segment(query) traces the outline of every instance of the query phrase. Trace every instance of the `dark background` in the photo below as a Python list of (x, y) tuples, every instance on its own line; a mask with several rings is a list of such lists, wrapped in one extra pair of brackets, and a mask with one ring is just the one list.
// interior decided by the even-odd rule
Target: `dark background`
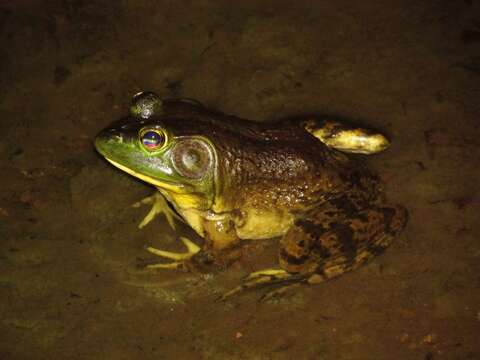
[[(241, 1), (2, 1), (0, 7), (0, 359), (480, 359), (480, 268), (479, 219), (480, 14), (480, 1)], [(388, 197), (410, 209), (410, 223), (387, 253), (359, 270), (328, 283), (299, 289), (295, 294), (259, 304), (260, 292), (249, 292), (223, 304), (215, 301), (218, 295), (238, 284), (242, 276), (266, 263), (274, 263), (274, 255), (244, 262), (221, 274), (206, 275), (143, 271), (135, 265), (148, 256), (143, 247), (149, 243), (162, 248), (181, 249), (162, 218), (140, 231), (136, 226), (148, 209), (133, 209), (130, 205), (153, 190), (107, 165), (93, 150), (93, 138), (100, 129), (127, 112), (131, 95), (141, 90), (154, 90), (163, 97), (193, 97), (213, 108), (247, 118), (266, 120), (309, 112), (334, 113), (386, 131), (394, 143), (388, 151), (368, 159), (386, 183)]]

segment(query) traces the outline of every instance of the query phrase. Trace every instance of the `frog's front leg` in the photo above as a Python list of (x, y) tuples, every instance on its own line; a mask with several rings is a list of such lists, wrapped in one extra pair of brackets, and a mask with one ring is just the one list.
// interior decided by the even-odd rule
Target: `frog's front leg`
[(170, 208), (166, 199), (160, 192), (156, 191), (155, 193), (137, 202), (132, 205), (133, 207), (137, 208), (143, 205), (151, 205), (151, 209), (138, 226), (140, 230), (149, 223), (159, 214), (164, 214), (164, 215), (172, 229), (176, 229), (175, 223), (175, 219), (181, 221), (183, 220)]
[(239, 239), (236, 233), (234, 221), (229, 217), (217, 217), (219, 218), (207, 219), (203, 219), (204, 241), (203, 247), (201, 248), (186, 238), (182, 237), (180, 238), (187, 248), (187, 252), (183, 253), (179, 253), (161, 250), (149, 246), (147, 250), (153, 254), (169, 260), (173, 260), (172, 262), (147, 265), (147, 268), (154, 269), (179, 269), (193, 271), (209, 272), (214, 270), (223, 269), (241, 256), (240, 248), (238, 247)]
[(267, 294), (268, 298), (284, 292), (288, 289), (302, 283), (317, 284), (338, 276), (358, 267), (373, 257), (383, 252), (404, 227), (407, 220), (407, 214), (405, 208), (398, 206), (372, 206), (368, 209), (352, 212), (353, 203), (345, 203), (345, 207), (313, 209), (305, 218), (297, 220), (292, 228), (285, 234), (280, 243), (279, 256), (280, 269), (268, 269), (250, 274), (245, 283), (225, 294), (223, 298), (227, 297), (247, 289), (277, 284), (288, 284), (287, 287), (282, 287)]
[(145, 265), (149, 269), (183, 269), (186, 267), (186, 263), (189, 261), (197, 254), (201, 251), (200, 247), (188, 239), (184, 237), (180, 237), (181, 240), (186, 247), (188, 252), (183, 253), (179, 253), (161, 250), (151, 247), (147, 247), (147, 251), (153, 254), (174, 261), (167, 263), (160, 263)]

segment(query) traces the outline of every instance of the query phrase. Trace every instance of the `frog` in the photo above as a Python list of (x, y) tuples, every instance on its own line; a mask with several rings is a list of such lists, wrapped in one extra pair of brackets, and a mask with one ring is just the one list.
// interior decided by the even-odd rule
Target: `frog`
[(260, 240), (275, 239), (278, 250), (277, 265), (250, 273), (240, 284), (222, 295), (222, 300), (249, 289), (270, 286), (274, 288), (264, 296), (273, 297), (304, 284), (319, 284), (355, 269), (381, 254), (403, 230), (408, 220), (408, 211), (401, 205), (387, 202), (382, 182), (377, 174), (367, 166), (363, 156), (380, 153), (389, 147), (390, 141), (380, 132), (326, 116), (309, 115), (262, 122), (249, 120), (213, 110), (192, 99), (161, 99), (156, 93), (146, 91), (134, 95), (128, 115), (103, 129), (95, 139), (95, 148), (113, 166), (156, 187), (155, 194), (133, 205), (151, 204), (151, 210), (138, 227), (144, 227), (162, 213), (174, 230), (178, 221), (183, 221), (203, 239), (202, 246), (186, 237), (178, 236), (186, 248), (186, 252), (172, 252), (148, 246), (148, 251), (162, 258), (158, 263), (146, 265), (151, 269), (176, 269), (207, 272), (225, 269), (241, 258), (246, 247)]

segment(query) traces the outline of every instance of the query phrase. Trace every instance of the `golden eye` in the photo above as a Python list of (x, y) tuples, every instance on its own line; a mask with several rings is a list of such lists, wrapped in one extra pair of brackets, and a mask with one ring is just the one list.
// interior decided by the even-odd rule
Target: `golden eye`
[(147, 150), (152, 151), (160, 149), (164, 145), (166, 141), (166, 137), (164, 133), (161, 131), (153, 129), (148, 129), (150, 130), (146, 130), (141, 133), (140, 138), (142, 144)]

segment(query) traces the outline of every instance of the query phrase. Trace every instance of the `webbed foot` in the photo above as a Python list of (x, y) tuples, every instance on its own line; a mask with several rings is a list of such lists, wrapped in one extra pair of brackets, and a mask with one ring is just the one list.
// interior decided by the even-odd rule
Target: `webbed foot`
[(188, 239), (184, 237), (180, 237), (181, 240), (187, 248), (187, 252), (183, 253), (179, 253), (167, 251), (160, 250), (152, 247), (147, 247), (147, 251), (151, 253), (164, 258), (169, 259), (175, 261), (168, 263), (164, 263), (150, 264), (146, 266), (149, 269), (186, 269), (189, 267), (185, 264), (190, 261), (192, 257), (201, 251), (201, 248), (194, 243)]
[(154, 194), (141, 200), (137, 202), (132, 205), (133, 207), (137, 208), (143, 205), (152, 205), (151, 209), (138, 226), (140, 229), (144, 227), (149, 223), (155, 218), (157, 214), (164, 214), (169, 225), (175, 230), (176, 228), (175, 223), (175, 219), (182, 221), (182, 219), (172, 210), (168, 204), (166, 199), (159, 192), (155, 192)]
[(253, 272), (247, 276), (244, 283), (227, 292), (221, 296), (220, 300), (225, 300), (246, 290), (258, 288), (266, 286), (281, 284), (288, 284), (273, 290), (263, 295), (261, 300), (267, 300), (281, 295), (294, 287), (298, 287), (302, 282), (307, 281), (303, 275), (289, 273), (282, 269), (266, 269), (261, 271)]

